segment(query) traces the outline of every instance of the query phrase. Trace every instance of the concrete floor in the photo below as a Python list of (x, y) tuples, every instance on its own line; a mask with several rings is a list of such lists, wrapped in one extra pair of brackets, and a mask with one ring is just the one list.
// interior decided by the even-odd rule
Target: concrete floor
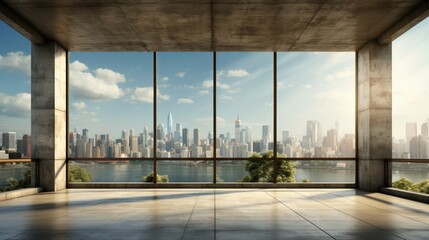
[(316, 239), (429, 239), (429, 205), (415, 202), (378, 193), (368, 193), (350, 189), (169, 189), (70, 189), (54, 193), (46, 193), (0, 202), (0, 239), (170, 239), (205, 239)]

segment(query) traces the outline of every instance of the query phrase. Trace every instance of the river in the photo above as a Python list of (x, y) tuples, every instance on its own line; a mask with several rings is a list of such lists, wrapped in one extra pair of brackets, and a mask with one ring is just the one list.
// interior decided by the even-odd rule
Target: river
[[(152, 161), (131, 161), (127, 163), (79, 164), (91, 173), (93, 182), (143, 182), (143, 177), (152, 172)], [(181, 161), (171, 161), (165, 162), (159, 161), (158, 166), (158, 174), (163, 175), (168, 175), (169, 182), (211, 182), (213, 177), (213, 166), (208, 164), (191, 164)], [(354, 182), (355, 178), (355, 169), (328, 168), (296, 168), (296, 182), (302, 182), (305, 178), (313, 182)], [(247, 174), (242, 163), (218, 162), (217, 169), (218, 181), (223, 182), (238, 182)], [(393, 182), (402, 176), (414, 181), (420, 181), (424, 179), (429, 179), (429, 171), (409, 170), (393, 168)], [(0, 187), (4, 187), (7, 178), (13, 177), (18, 179), (22, 179), (22, 175), (29, 168), (21, 166), (15, 166), (13, 167), (0, 167)]]

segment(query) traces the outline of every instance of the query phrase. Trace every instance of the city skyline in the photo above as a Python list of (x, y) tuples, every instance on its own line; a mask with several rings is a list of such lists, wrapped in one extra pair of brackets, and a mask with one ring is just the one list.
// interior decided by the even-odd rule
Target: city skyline
[[(120, 129), (125, 125), (137, 129), (152, 125), (153, 113), (150, 96), (153, 68), (151, 63), (152, 53), (87, 53), (71, 52), (70, 123), (71, 128), (84, 126), (102, 132), (106, 129)], [(340, 119), (344, 131), (354, 130), (354, 88), (347, 88), (351, 83), (343, 84), (348, 81), (354, 82), (354, 64), (350, 64), (350, 59), (354, 62), (354, 53), (291, 53), (278, 53), (278, 128), (287, 128), (296, 135), (304, 134), (306, 128), (299, 124), (306, 119), (315, 119), (319, 117), (319, 121), (328, 129), (334, 120)], [(231, 125), (237, 112), (248, 121), (241, 123), (255, 129), (268, 124), (272, 129), (272, 53), (218, 53), (218, 97), (218, 130), (234, 132)], [(201, 53), (187, 57), (187, 52), (177, 55), (170, 53), (158, 53), (158, 122), (165, 122), (166, 112), (172, 111), (182, 123), (197, 126), (205, 132), (211, 129), (212, 117), (212, 63), (211, 53)], [(424, 109), (426, 80), (429, 75), (428, 70), (421, 65), (429, 60), (423, 53), (427, 45), (425, 41), (429, 36), (429, 23), (427, 19), (393, 42), (393, 96), (393, 133), (395, 139), (405, 139), (404, 125), (408, 122), (423, 122), (429, 117), (429, 113), (413, 109)], [(0, 29), (2, 36), (0, 50), (0, 74), (3, 86), (0, 92), (0, 132), (16, 131), (18, 137), (30, 133), (30, 42), (1, 22)], [(72, 81), (72, 75), (79, 76), (87, 81)], [(316, 71), (305, 71), (309, 65)], [(255, 98), (261, 91), (267, 93)], [(257, 85), (264, 80), (268, 84)], [(326, 67), (325, 72), (317, 69)], [(91, 90), (83, 88), (84, 84)], [(191, 108), (195, 111), (184, 111)]]

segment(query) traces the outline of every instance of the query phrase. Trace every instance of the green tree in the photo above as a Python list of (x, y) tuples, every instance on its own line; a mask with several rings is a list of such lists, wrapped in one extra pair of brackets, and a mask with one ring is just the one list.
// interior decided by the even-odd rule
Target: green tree
[(423, 181), (413, 184), (411, 188), (412, 191), (418, 192), (426, 194), (429, 194), (429, 180), (423, 180)]
[(74, 164), (70, 164), (69, 167), (69, 182), (89, 182), (92, 180), (92, 176), (90, 172), (87, 169), (83, 168), (78, 165)]
[[(244, 177), (242, 181), (245, 182), (273, 182), (274, 178), (274, 155), (272, 151), (261, 154), (257, 153), (253, 153), (246, 162), (245, 168), (249, 175)], [(292, 161), (279, 159), (276, 161), (277, 175), (276, 182), (295, 182), (295, 169)], [(278, 158), (285, 158), (286, 155), (278, 154)]]
[(31, 169), (29, 169), (23, 173), (23, 179), (19, 180), (16, 179), (12, 177), (7, 179), (6, 182), (6, 186), (4, 189), (0, 189), (0, 192), (18, 190), (18, 189), (31, 187)]
[[(169, 180), (168, 175), (158, 175), (157, 173), (157, 183), (164, 183), (169, 182)], [(143, 177), (143, 182), (153, 182), (154, 178), (154, 173), (152, 172), (147, 175)]]
[(413, 183), (412, 181), (404, 177), (400, 177), (400, 179), (396, 181), (393, 182), (392, 185), (395, 188), (406, 190), (411, 190)]

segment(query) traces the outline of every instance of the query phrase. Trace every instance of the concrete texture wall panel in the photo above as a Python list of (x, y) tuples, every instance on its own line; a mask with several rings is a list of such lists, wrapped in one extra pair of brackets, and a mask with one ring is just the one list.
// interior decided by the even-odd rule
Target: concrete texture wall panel
[(384, 165), (385, 158), (390, 158), (392, 150), (392, 93), (391, 44), (387, 45), (379, 45), (373, 41), (368, 43), (358, 51), (358, 67), (357, 71), (358, 75), (358, 133), (359, 137), (358, 141), (359, 169), (359, 187), (364, 190), (371, 191), (377, 191), (384, 186), (385, 181), (384, 170)]
[(39, 158), (39, 163), (40, 173), (39, 178), (40, 186), (47, 191), (56, 191), (66, 188), (66, 139), (67, 135), (66, 130), (66, 64), (67, 59), (65, 50), (55, 42), (48, 42), (43, 45), (32, 44), (32, 134), (32, 158)]

